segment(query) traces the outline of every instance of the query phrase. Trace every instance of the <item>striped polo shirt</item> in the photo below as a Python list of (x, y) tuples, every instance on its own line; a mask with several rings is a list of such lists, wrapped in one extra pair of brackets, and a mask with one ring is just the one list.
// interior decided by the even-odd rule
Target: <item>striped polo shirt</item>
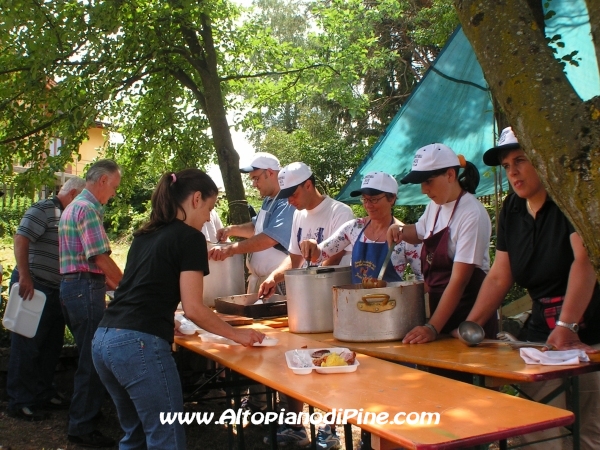
[(103, 226), (103, 214), (104, 210), (101, 204), (89, 190), (84, 189), (67, 207), (60, 218), (59, 229), (60, 274), (64, 274), (76, 272), (90, 272), (102, 274), (101, 268), (89, 258), (106, 253), (110, 254), (110, 243)]
[(58, 198), (53, 198), (40, 201), (32, 205), (25, 213), (15, 233), (25, 237), (30, 241), (28, 261), (31, 275), (35, 281), (50, 287), (59, 287), (61, 278), (59, 270), (58, 237), (58, 227), (62, 206)]

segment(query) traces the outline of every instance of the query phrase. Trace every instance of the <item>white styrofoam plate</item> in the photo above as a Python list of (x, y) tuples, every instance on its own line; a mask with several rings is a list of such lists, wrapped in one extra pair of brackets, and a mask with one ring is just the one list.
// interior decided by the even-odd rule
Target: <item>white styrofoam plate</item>
[(254, 343), (253, 346), (273, 346), (277, 345), (279, 341), (278, 339), (267, 336), (265, 336), (265, 337), (262, 342), (263, 343)]
[[(205, 332), (199, 335), (201, 340), (205, 342), (217, 343), (229, 345), (241, 345), (230, 339), (208, 332)], [(266, 336), (261, 343), (255, 343), (252, 345), (256, 347), (269, 346), (274, 346), (278, 344), (279, 340), (275, 338), (273, 338)]]
[[(353, 365), (343, 366), (321, 367), (315, 366), (312, 362), (312, 358), (311, 354), (320, 349), (298, 349), (285, 352), (286, 361), (289, 368), (296, 374), (303, 375), (311, 373), (313, 369), (318, 373), (324, 374), (345, 373), (355, 372), (360, 363), (356, 358)], [(345, 351), (351, 351), (346, 348), (327, 348), (330, 352), (339, 354)], [(308, 367), (304, 367), (304, 364), (310, 364)]]
[(18, 334), (31, 338), (35, 336), (46, 300), (46, 294), (34, 288), (34, 293), (32, 299), (28, 300), (23, 300), (19, 293), (19, 283), (14, 283), (10, 292), (9, 299), (6, 306), (2, 323), (5, 328)]

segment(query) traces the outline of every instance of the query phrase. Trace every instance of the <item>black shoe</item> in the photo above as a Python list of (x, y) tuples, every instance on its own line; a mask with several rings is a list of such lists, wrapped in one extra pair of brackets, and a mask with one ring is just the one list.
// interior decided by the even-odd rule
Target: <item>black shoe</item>
[(68, 440), (71, 442), (84, 447), (98, 448), (111, 447), (115, 446), (116, 442), (114, 439), (108, 437), (103, 435), (99, 430), (95, 430), (87, 434), (76, 436), (72, 435), (68, 435)]
[(37, 412), (28, 407), (23, 407), (13, 410), (8, 409), (7, 413), (9, 417), (16, 418), (23, 420), (35, 422), (33, 421), (42, 421), (47, 419), (50, 417), (50, 413)]

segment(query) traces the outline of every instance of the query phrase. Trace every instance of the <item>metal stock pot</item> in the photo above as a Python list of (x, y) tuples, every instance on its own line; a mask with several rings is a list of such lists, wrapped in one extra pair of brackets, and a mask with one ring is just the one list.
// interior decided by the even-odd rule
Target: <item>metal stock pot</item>
[[(215, 306), (215, 298), (243, 294), (245, 294), (244, 258), (242, 254), (236, 254), (222, 261), (209, 260), (209, 275), (204, 277), (203, 286), (203, 303), (207, 306)], [(218, 244), (207, 243), (209, 250), (220, 245)]]
[(333, 322), (334, 326), (333, 335), (338, 340), (353, 342), (369, 342), (401, 340), (413, 327), (425, 324), (424, 282), (408, 281), (388, 283), (385, 288), (364, 289), (361, 284), (354, 284), (333, 287)]
[(305, 269), (293, 269), (285, 272), (285, 278), (289, 328), (291, 332), (302, 333), (317, 333), (333, 331), (333, 307), (332, 286), (350, 283), (352, 278), (350, 266), (328, 266), (326, 267), (312, 267)]

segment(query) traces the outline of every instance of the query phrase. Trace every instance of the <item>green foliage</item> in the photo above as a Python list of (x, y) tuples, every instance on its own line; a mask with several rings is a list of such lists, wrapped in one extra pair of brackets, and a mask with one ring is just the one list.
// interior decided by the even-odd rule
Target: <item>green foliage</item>
[(12, 236), (14, 235), (19, 224), (26, 210), (30, 207), (33, 202), (30, 198), (22, 196), (4, 198), (4, 206), (0, 198), (0, 238), (7, 238), (12, 240)]
[[(277, 153), (285, 163), (300, 159), (311, 165), (324, 192), (335, 195), (389, 123), (456, 24), (449, 0), (434, 0), (425, 6), (406, 0), (383, 0), (374, 3), (361, 0), (300, 1), (290, 0), (258, 0), (258, 12), (245, 15), (243, 24), (237, 7), (225, 0), (198, 2), (191, 0), (141, 0), (104, 2), (4, 0), (0, 28), (0, 179), (6, 181), (12, 171), (11, 162), (32, 167), (15, 181), (25, 193), (51, 179), (74, 158), (93, 121), (101, 120), (124, 136), (123, 143), (110, 143), (103, 156), (115, 159), (124, 169), (122, 188), (105, 212), (110, 233), (131, 233), (147, 216), (149, 195), (163, 173), (187, 167), (205, 168), (218, 160), (227, 169), (224, 173), (225, 185), (236, 187), (237, 161), (232, 149), (225, 111), (238, 111), (235, 121), (251, 133), (256, 149)], [(59, 155), (47, 156), (48, 142), (58, 136), (65, 142)], [(236, 206), (242, 191), (227, 196)]]
[[(245, 29), (252, 29), (255, 37), (251, 61), (271, 76), (246, 83), (242, 88), (250, 108), (241, 125), (251, 131), (252, 142), (257, 149), (276, 154), (284, 164), (300, 160), (312, 167), (321, 189), (330, 195), (336, 195), (392, 119), (458, 22), (449, 1), (435, 1), (427, 8), (406, 1), (386, 0), (374, 3), (361, 0), (337, 0), (307, 3), (290, 0), (261, 0), (254, 3), (261, 9), (245, 25)], [(272, 65), (272, 54), (286, 56), (283, 66)]]

